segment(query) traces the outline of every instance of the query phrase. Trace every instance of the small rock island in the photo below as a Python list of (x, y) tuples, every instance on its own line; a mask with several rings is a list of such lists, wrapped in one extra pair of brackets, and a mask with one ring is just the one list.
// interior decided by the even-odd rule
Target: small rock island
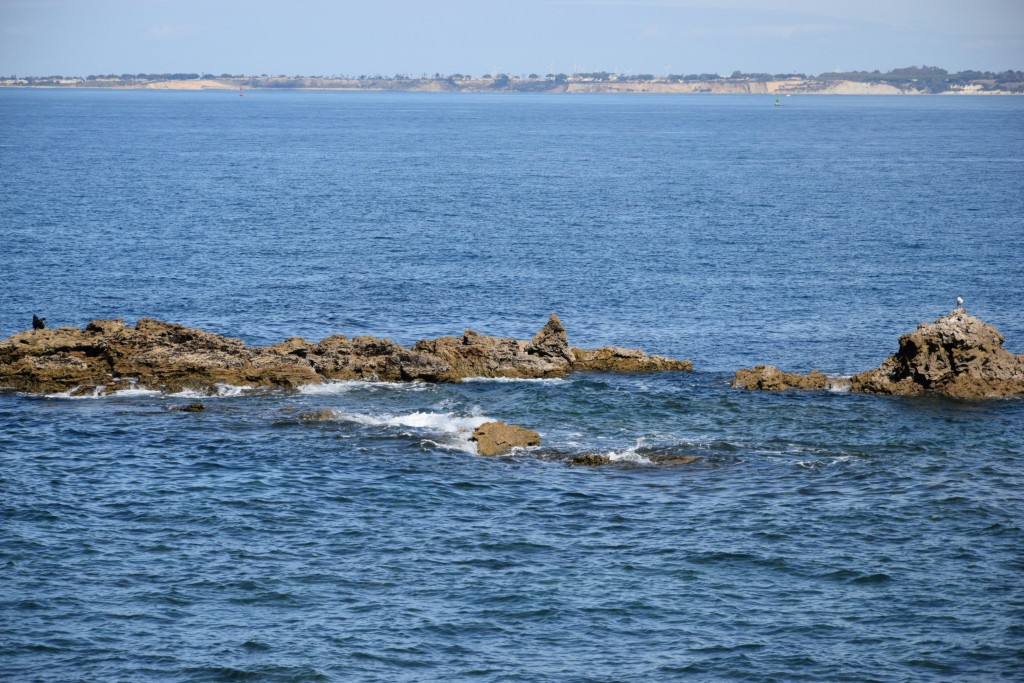
[(140, 319), (134, 327), (126, 326), (122, 319), (96, 320), (81, 329), (69, 327), (26, 330), (0, 342), (0, 386), (28, 392), (49, 393), (54, 392), (109, 393), (135, 386), (173, 393), (184, 389), (211, 390), (217, 384), (295, 388), (302, 385), (335, 380), (454, 382), (473, 377), (500, 378), (556, 378), (577, 371), (633, 372), (692, 371), (692, 362), (613, 347), (589, 350), (570, 347), (564, 325), (553, 315), (530, 341), (490, 336), (468, 330), (461, 336), (422, 340), (408, 348), (385, 338), (332, 336), (315, 343), (296, 337), (269, 347), (250, 347), (238, 339), (152, 319)]
[(519, 448), (539, 445), (541, 440), (539, 433), (526, 428), (498, 421), (485, 423), (476, 429), (469, 439), (477, 444), (477, 451), (479, 455), (492, 456), (505, 454), (515, 448)]
[(773, 366), (764, 365), (738, 371), (731, 385), (737, 388), (773, 391), (789, 389), (842, 389), (860, 393), (905, 396), (934, 395), (963, 399), (1000, 398), (1024, 394), (1024, 355), (1011, 353), (1003, 348), (1004, 338), (996, 328), (971, 315), (961, 306), (931, 323), (921, 323), (916, 330), (900, 337), (898, 351), (876, 368), (845, 379), (831, 378), (817, 371), (808, 374), (786, 373)]

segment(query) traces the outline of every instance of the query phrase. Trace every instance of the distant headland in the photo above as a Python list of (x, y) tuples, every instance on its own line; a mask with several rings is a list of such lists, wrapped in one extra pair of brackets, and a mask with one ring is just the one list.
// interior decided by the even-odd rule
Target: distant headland
[(874, 71), (828, 72), (816, 76), (799, 73), (778, 74), (734, 72), (728, 76), (716, 74), (622, 74), (601, 72), (512, 75), (502, 73), (475, 75), (458, 73), (411, 76), (406, 74), (385, 75), (375, 74), (316, 76), (210, 74), (206, 73), (114, 74), (79, 76), (0, 77), (0, 87), (208, 90), (255, 89), (402, 92), (507, 92), (552, 93), (747, 94), (787, 95), (804, 94), (906, 95), (915, 94), (998, 95), (1024, 94), (1024, 72), (1010, 70), (1002, 72), (963, 71), (952, 73), (938, 67), (914, 66), (884, 72)]

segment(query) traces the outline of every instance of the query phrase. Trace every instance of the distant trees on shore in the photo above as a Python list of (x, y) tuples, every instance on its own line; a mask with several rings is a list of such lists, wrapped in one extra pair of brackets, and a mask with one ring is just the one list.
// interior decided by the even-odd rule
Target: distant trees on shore
[(799, 73), (732, 72), (729, 76), (707, 73), (654, 75), (649, 73), (631, 74), (600, 71), (565, 73), (530, 74), (524, 78), (504, 73), (485, 73), (478, 79), (469, 74), (457, 73), (446, 75), (436, 72), (432, 75), (424, 73), (417, 77), (401, 74), (392, 76), (361, 74), (357, 76), (247, 75), (223, 73), (219, 75), (189, 72), (169, 73), (100, 74), (83, 77), (60, 75), (0, 78), (0, 85), (65, 86), (71, 85), (98, 86), (125, 84), (130, 85), (165, 81), (210, 80), (229, 80), (241, 85), (280, 88), (295, 88), (310, 87), (315, 80), (317, 87), (331, 87), (331, 81), (389, 81), (406, 83), (416, 81), (445, 81), (450, 87), (462, 82), (477, 80), (493, 81), (487, 86), (494, 89), (540, 89), (544, 82), (565, 83), (632, 83), (655, 82), (671, 83), (724, 81), (733, 82), (758, 82), (792, 80), (819, 81), (850, 81), (889, 84), (904, 90), (939, 93), (971, 86), (974, 90), (1024, 93), (1024, 71), (993, 72), (968, 70), (956, 73), (934, 66), (910, 66), (885, 72), (869, 71), (827, 72), (816, 76)]
[(835, 72), (824, 73), (818, 76), (819, 80), (839, 80), (878, 83), (885, 83), (903, 88), (913, 88), (935, 93), (945, 92), (952, 86), (963, 86), (976, 83), (986, 89), (997, 89), (1012, 92), (1024, 92), (1024, 72), (1010, 70), (1002, 72), (985, 72), (969, 70), (956, 73), (950, 73), (944, 69), (932, 66), (912, 66), (894, 69), (884, 73), (877, 70), (869, 72), (865, 71)]

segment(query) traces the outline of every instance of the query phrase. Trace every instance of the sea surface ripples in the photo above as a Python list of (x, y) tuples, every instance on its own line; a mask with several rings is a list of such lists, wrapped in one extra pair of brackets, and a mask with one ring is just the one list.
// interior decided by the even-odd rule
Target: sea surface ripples
[[(1024, 280), (1020, 268), (1024, 105), (1011, 98), (790, 98), (777, 110), (768, 98), (649, 98), (262, 93), (20, 92), (0, 91), (0, 240), (4, 244), (1, 336), (23, 330), (36, 311), (60, 326), (102, 317), (157, 317), (269, 344), (293, 335), (374, 334), (405, 342), (472, 329), (527, 338), (555, 311), (578, 346), (615, 344), (694, 359), (694, 373), (639, 375), (577, 374), (559, 381), (473, 381), (451, 385), (338, 382), (287, 392), (221, 387), (214, 396), (135, 391), (94, 398), (0, 392), (0, 680), (395, 681), (478, 680), (1012, 681), (1024, 678), (1024, 503), (1024, 402), (903, 399), (822, 392), (764, 394), (730, 389), (731, 370), (760, 362), (847, 375), (877, 365), (916, 323), (943, 315), (961, 293), (972, 311), (1000, 327), (1013, 351), (1024, 351)], [(493, 418), (537, 429), (543, 444), (497, 459), (476, 456), (466, 431)], [(569, 466), (580, 455), (608, 455), (606, 468)], [(203, 413), (172, 411), (200, 400)]]
[[(899, 680), (1013, 678), (1021, 632), (1019, 453), (981, 450), (1020, 432), (1024, 409), (1018, 402), (931, 406), (942, 418), (918, 426), (900, 416), (904, 409), (928, 415), (930, 402), (893, 411), (893, 401), (837, 395), (758, 395), (705, 386), (701, 417), (674, 398), (710, 383), (700, 375), (576, 378), (554, 384), (474, 383), (385, 389), (358, 384), (332, 393), (242, 396), (209, 401), (203, 414), (168, 411), (190, 399), (142, 395), (78, 400), (5, 396), (0, 402), (6, 442), (3, 515), (4, 616), (11, 627), (2, 652), (15, 679), (49, 679), (42, 671), (88, 671), (90, 676), (223, 680), (606, 679), (672, 678), (683, 674), (762, 680)], [(537, 403), (554, 390), (573, 418), (563, 431), (550, 422), (541, 447), (490, 460), (466, 452), (457, 425), (479, 421), (480, 405), (510, 403), (498, 412), (512, 420), (543, 420), (546, 409), (522, 401), (533, 391)], [(566, 458), (589, 452), (633, 454), (606, 469), (569, 468)], [(651, 454), (696, 455), (693, 465), (654, 467)], [(329, 407), (338, 418), (311, 422), (295, 415)], [(589, 405), (595, 380), (607, 384), (600, 409)], [(793, 411), (821, 413), (818, 426), (792, 420)], [(639, 394), (655, 416), (626, 412)]]

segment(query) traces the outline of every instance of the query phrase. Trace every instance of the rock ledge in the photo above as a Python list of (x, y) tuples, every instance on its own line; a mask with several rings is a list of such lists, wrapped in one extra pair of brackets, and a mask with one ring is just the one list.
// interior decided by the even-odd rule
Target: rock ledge
[(472, 377), (544, 378), (561, 377), (578, 370), (637, 372), (692, 369), (692, 364), (632, 350), (616, 349), (581, 350), (570, 347), (564, 326), (555, 314), (530, 341), (488, 336), (468, 330), (461, 336), (422, 340), (409, 349), (386, 338), (331, 336), (316, 344), (297, 337), (268, 347), (250, 347), (238, 339), (146, 318), (129, 328), (122, 319), (94, 320), (82, 330), (72, 327), (24, 331), (0, 342), (0, 386), (31, 392), (110, 392), (133, 387), (145, 387), (171, 392), (187, 389), (211, 390), (218, 384), (291, 387), (332, 380), (455, 382)]

